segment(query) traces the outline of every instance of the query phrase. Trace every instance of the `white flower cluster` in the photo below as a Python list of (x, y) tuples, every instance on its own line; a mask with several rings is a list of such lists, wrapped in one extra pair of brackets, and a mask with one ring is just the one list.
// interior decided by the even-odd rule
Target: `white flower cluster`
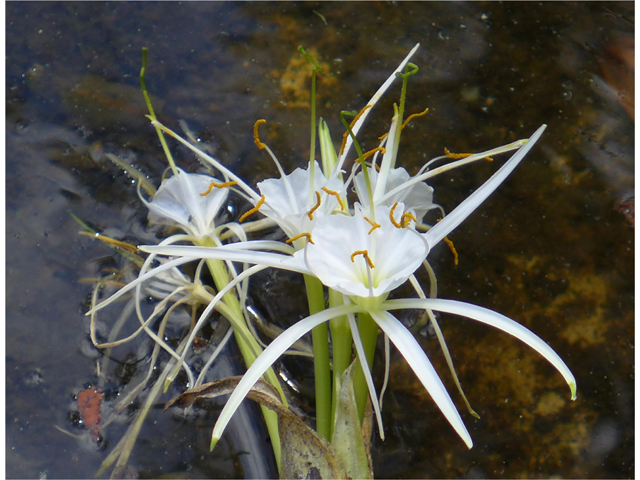
[[(453, 161), (434, 169), (424, 168), (414, 177), (396, 164), (403, 118), (404, 98), (396, 109), (389, 132), (376, 150), (363, 155), (357, 141), (357, 135), (366, 117), (388, 87), (410, 67), (409, 59), (417, 49), (417, 44), (360, 113), (348, 130), (348, 136), (340, 155), (336, 154), (326, 125), (321, 123), (319, 130), (323, 168), (315, 161), (286, 175), (279, 166), (282, 176), (260, 182), (255, 191), (220, 163), (155, 120), (154, 125), (184, 144), (223, 176), (225, 181), (181, 171), (166, 180), (148, 204), (150, 221), (180, 227), (187, 235), (192, 245), (141, 246), (141, 251), (173, 258), (154, 269), (141, 272), (140, 277), (116, 294), (122, 294), (163, 271), (197, 259), (213, 259), (255, 266), (239, 274), (212, 299), (192, 335), (226, 293), (237, 287), (255, 271), (269, 267), (289, 270), (317, 278), (324, 286), (342, 294), (343, 304), (316, 313), (298, 322), (280, 335), (256, 358), (227, 402), (214, 428), (213, 443), (219, 439), (230, 418), (255, 383), (284, 352), (314, 327), (339, 316), (348, 316), (358, 356), (362, 356), (354, 314), (367, 313), (402, 354), (447, 419), (468, 446), (472, 447), (472, 440), (454, 404), (428, 358), (414, 337), (391, 312), (400, 309), (420, 309), (456, 314), (496, 327), (518, 338), (533, 348), (556, 367), (568, 383), (575, 399), (575, 379), (563, 361), (543, 340), (516, 322), (488, 309), (457, 301), (425, 297), (419, 290), (420, 298), (387, 300), (389, 293), (409, 280), (417, 286), (414, 273), (426, 259), (430, 251), (466, 218), (499, 186), (531, 149), (545, 129), (544, 124), (528, 139)], [(431, 177), (461, 165), (493, 155), (515, 150), (513, 156), (486, 182), (432, 228), (421, 228), (426, 211), (439, 207), (433, 203), (433, 189), (424, 182)], [(244, 239), (242, 224), (224, 225), (238, 237), (234, 243), (223, 244), (215, 218), (225, 204), (229, 187), (244, 196), (253, 206), (248, 215), (262, 214), (280, 227), (287, 237), (287, 243)], [(359, 159), (348, 178), (343, 168), (351, 146), (355, 146)], [(382, 433), (378, 399), (369, 371), (365, 369), (371, 397)], [(258, 121), (255, 131), (256, 144), (276, 158), (258, 136)], [(352, 189), (356, 198), (349, 204)]]

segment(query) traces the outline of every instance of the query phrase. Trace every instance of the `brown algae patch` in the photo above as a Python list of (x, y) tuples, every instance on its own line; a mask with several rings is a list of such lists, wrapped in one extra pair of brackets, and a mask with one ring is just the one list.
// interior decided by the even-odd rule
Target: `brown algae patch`
[[(309, 81), (314, 66), (303, 56), (296, 51), (290, 58), (284, 72), (272, 71), (271, 74), (274, 78), (279, 78), (279, 84), (280, 90), (285, 100), (285, 105), (289, 107), (296, 107), (309, 108), (311, 97), (309, 87)], [(318, 78), (322, 86), (322, 90), (329, 89), (337, 84), (337, 79), (330, 72), (330, 66), (325, 62), (317, 61), (322, 70)], [(307, 52), (312, 58), (317, 59), (321, 57), (315, 47), (310, 47)]]
[(558, 393), (554, 392), (549, 392), (544, 394), (543, 394), (534, 410), (534, 413), (544, 416), (551, 415), (559, 413), (566, 404), (566, 402)]

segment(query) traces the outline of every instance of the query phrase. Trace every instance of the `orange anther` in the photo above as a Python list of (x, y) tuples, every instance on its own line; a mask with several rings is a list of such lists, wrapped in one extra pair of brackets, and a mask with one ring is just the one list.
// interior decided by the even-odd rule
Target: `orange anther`
[(365, 259), (368, 265), (371, 269), (375, 268), (373, 263), (370, 258), (367, 250), (362, 250), (360, 251), (356, 251), (352, 253), (351, 258), (351, 260), (354, 264), (355, 260), (356, 255), (362, 255)]
[(118, 241), (109, 237), (97, 233), (85, 232), (83, 231), (78, 233), (90, 237), (97, 238), (102, 241), (134, 253), (138, 251), (138, 248), (135, 246), (125, 242)]
[(320, 207), (321, 203), (321, 196), (319, 192), (315, 190), (316, 198), (317, 200), (315, 205), (311, 208), (307, 214), (310, 220), (313, 220), (313, 212), (314, 212)]
[(447, 245), (452, 252), (454, 256), (454, 265), (457, 266), (458, 264), (458, 254), (454, 246), (453, 242), (446, 237), (445, 236), (444, 240)]
[(216, 189), (217, 188), (221, 188), (230, 187), (237, 184), (237, 182), (235, 181), (231, 181), (222, 183), (218, 183), (213, 181), (209, 184), (209, 186), (206, 192), (202, 193), (200, 193), (201, 196), (205, 196), (209, 194), (215, 186)]
[[(362, 160), (368, 158), (377, 152), (386, 153), (386, 152), (385, 148), (381, 147), (377, 147), (363, 154)], [(360, 158), (356, 161), (360, 162)]]
[(264, 203), (265, 201), (265, 197), (263, 194), (260, 199), (256, 204), (255, 207), (248, 211), (240, 217), (239, 222), (240, 223), (241, 223), (248, 217), (254, 213), (256, 213)]
[(335, 197), (339, 203), (341, 208), (341, 211), (344, 211), (345, 209), (344, 205), (340, 196), (336, 191), (330, 190), (324, 187), (320, 188), (327, 194), (335, 196)]
[(393, 215), (396, 207), (398, 206), (398, 202), (396, 202), (392, 207), (389, 215), (391, 223), (397, 228), (403, 228), (403, 226), (395, 220)]
[[(450, 152), (447, 148), (444, 148), (444, 152), (447, 157), (453, 159), (461, 159), (466, 158), (474, 154), (470, 153), (454, 153)], [(490, 157), (485, 157), (485, 159), (489, 161), (493, 161), (494, 160)]]
[(425, 115), (429, 110), (427, 107), (423, 112), (418, 113), (410, 115), (403, 123), (401, 127), (401, 129), (404, 129), (406, 126), (412, 119)]
[(259, 119), (255, 122), (254, 127), (254, 141), (258, 148), (261, 149), (265, 149), (266, 145), (260, 141), (258, 133), (258, 129), (260, 124), (266, 123), (266, 119)]
[(294, 242), (294, 241), (299, 239), (303, 237), (305, 237), (309, 243), (314, 244), (314, 243), (310, 234), (305, 232), (286, 240), (285, 243), (289, 244)]
[(365, 217), (363, 218), (373, 227), (368, 231), (368, 235), (369, 235), (376, 229), (381, 227), (381, 225), (377, 223), (370, 220), (369, 218)]
[[(366, 105), (353, 119), (350, 125), (350, 128), (354, 128), (353, 127), (357, 121), (368, 108), (371, 108), (372, 105)], [(349, 135), (349, 131), (346, 131), (343, 135), (343, 140), (340, 151), (340, 155), (343, 155), (346, 144), (347, 139)]]
[(405, 228), (409, 225), (409, 221), (412, 220), (416, 223), (417, 223), (417, 221), (414, 215), (410, 213), (407, 212), (402, 215), (401, 220), (401, 224), (403, 228)]

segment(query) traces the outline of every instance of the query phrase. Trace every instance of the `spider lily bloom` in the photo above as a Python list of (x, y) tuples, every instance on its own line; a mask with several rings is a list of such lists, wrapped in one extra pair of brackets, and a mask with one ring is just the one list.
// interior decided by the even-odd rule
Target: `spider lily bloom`
[(345, 188), (341, 180), (336, 177), (328, 181), (316, 161), (313, 166), (309, 165), (307, 169), (298, 168), (290, 174), (277, 179), (269, 179), (259, 182), (257, 186), (265, 201), (259, 212), (276, 222), (290, 239), (298, 237), (303, 233), (312, 231), (316, 218), (330, 214), (337, 208), (343, 211), (345, 207), (340, 197), (345, 195)]
[(201, 240), (207, 237), (214, 237), (216, 228), (215, 220), (228, 197), (228, 188), (229, 182), (225, 183), (207, 175), (187, 173), (178, 168), (178, 173), (163, 181), (159, 189), (150, 201), (141, 198), (149, 210), (149, 221), (156, 224), (161, 224), (179, 227), (195, 240)]
[[(519, 151), (484, 184), (426, 234), (420, 234), (411, 228), (409, 222), (404, 222), (403, 204), (396, 205), (395, 210), (383, 205), (371, 209), (357, 208), (353, 217), (335, 215), (319, 218), (313, 233), (313, 241), (290, 257), (275, 253), (242, 251), (232, 245), (215, 249), (179, 246), (155, 247), (141, 247), (142, 251), (193, 258), (218, 258), (280, 268), (316, 276), (326, 285), (343, 293), (346, 301), (344, 305), (326, 310), (303, 319), (284, 332), (269, 345), (246, 373), (227, 402), (214, 428), (212, 436), (212, 448), (217, 442), (233, 413), (255, 383), (274, 362), (296, 341), (316, 326), (338, 316), (349, 315), (355, 340), (358, 335), (352, 319), (354, 313), (368, 313), (399, 350), (450, 423), (470, 448), (472, 444), (470, 436), (442, 383), (427, 357), (413, 336), (389, 311), (404, 308), (421, 308), (461, 315), (498, 328), (518, 338), (536, 350), (558, 369), (570, 386), (573, 400), (575, 397), (575, 379), (564, 362), (545, 342), (520, 324), (488, 309), (457, 301), (438, 299), (414, 299), (386, 300), (388, 293), (409, 279), (434, 246), (471, 214), (509, 175), (541, 135), (546, 126), (542, 126)], [(376, 393), (370, 390), (373, 399)]]
[[(322, 213), (338, 206), (337, 196), (345, 194), (340, 188), (342, 183), (339, 179), (341, 170), (353, 141), (351, 137), (347, 137), (345, 145), (331, 171), (320, 172), (313, 161), (306, 170), (297, 169), (289, 175), (284, 174), (275, 156), (258, 138), (257, 127), (262, 122), (258, 120), (254, 134), (256, 144), (262, 149), (266, 149), (278, 167), (281, 178), (264, 181), (259, 184), (260, 195), (253, 189), (218, 161), (154, 119), (152, 125), (176, 139), (206, 162), (222, 173), (224, 177), (237, 183), (235, 190), (253, 204), (255, 208), (276, 221), (291, 239), (303, 232), (308, 232), (305, 217), (316, 204), (320, 203)], [(386, 91), (396, 79), (396, 74), (402, 71), (419, 47), (417, 43), (404, 59), (371, 98), (354, 124), (352, 130), (354, 137), (358, 133), (369, 113)], [(290, 190), (292, 184), (304, 188)], [(314, 192), (318, 192), (321, 197), (320, 201)], [(337, 200), (334, 204), (331, 196)]]

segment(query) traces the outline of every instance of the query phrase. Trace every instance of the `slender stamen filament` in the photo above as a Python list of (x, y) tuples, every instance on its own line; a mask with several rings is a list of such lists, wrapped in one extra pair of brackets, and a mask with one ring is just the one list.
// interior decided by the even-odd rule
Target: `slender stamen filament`
[(390, 211), (389, 215), (391, 223), (397, 228), (403, 228), (403, 226), (394, 219), (394, 212), (397, 206), (398, 206), (398, 202), (395, 202)]
[(381, 225), (377, 223), (372, 221), (368, 218), (365, 215), (364, 219), (373, 227), (368, 231), (368, 235), (369, 235), (376, 229), (381, 227)]
[(330, 190), (325, 187), (322, 187), (322, 190), (326, 193), (330, 195), (332, 195), (336, 198), (340, 205), (341, 211), (345, 210), (344, 204), (337, 191)]
[(444, 237), (444, 241), (447, 245), (453, 254), (454, 256), (454, 265), (457, 266), (458, 264), (459, 257), (457, 252), (452, 241), (446, 237)]
[(248, 211), (240, 217), (239, 222), (240, 223), (241, 223), (248, 217), (254, 213), (256, 213), (264, 203), (265, 201), (265, 197), (263, 194), (260, 199), (256, 204), (255, 207)]
[[(350, 125), (351, 130), (357, 121), (362, 115), (366, 110), (372, 107), (372, 105), (366, 105), (353, 119)], [(347, 130), (343, 135), (343, 140), (340, 151), (339, 155), (343, 155), (346, 144), (347, 139), (349, 135), (349, 130)]]
[(316, 203), (307, 213), (308, 216), (310, 220), (313, 220), (313, 212), (314, 212), (320, 207), (321, 203), (321, 196), (319, 192), (315, 190), (316, 198)]
[[(447, 148), (444, 148), (444, 150), (445, 156), (451, 159), (461, 159), (466, 158), (475, 154), (469, 153), (454, 153), (450, 152)], [(494, 160), (490, 157), (485, 157), (485, 159), (489, 161), (493, 161)]]
[(236, 181), (232, 181), (220, 183), (214, 182), (212, 181), (209, 185), (209, 186), (206, 192), (202, 193), (200, 193), (201, 196), (205, 196), (209, 194), (213, 189), (214, 187), (217, 188), (221, 188), (230, 187), (238, 184), (237, 183)]
[(355, 257), (358, 255), (362, 255), (365, 259), (370, 269), (376, 268), (370, 258), (367, 250), (362, 250), (360, 251), (356, 251), (352, 253), (351, 258), (352, 263), (355, 263)]
[(430, 108), (426, 108), (423, 112), (413, 114), (407, 117), (406, 119), (401, 126), (401, 129), (404, 129), (411, 120), (415, 118), (420, 117), (428, 113), (429, 109)]
[(401, 222), (400, 222), (403, 228), (405, 228), (410, 225), (409, 224), (410, 220), (413, 220), (415, 224), (417, 221), (414, 215), (410, 213), (407, 212), (403, 214), (401, 218)]
[(265, 149), (266, 145), (262, 142), (260, 141), (258, 133), (259, 125), (266, 123), (266, 119), (259, 119), (255, 122), (254, 127), (254, 132), (253, 130), (254, 137), (254, 141), (258, 148), (261, 149)]
[(314, 244), (316, 243), (314, 243), (310, 234), (305, 232), (286, 240), (285, 243), (290, 244), (299, 239), (303, 237), (305, 237), (309, 243)]

